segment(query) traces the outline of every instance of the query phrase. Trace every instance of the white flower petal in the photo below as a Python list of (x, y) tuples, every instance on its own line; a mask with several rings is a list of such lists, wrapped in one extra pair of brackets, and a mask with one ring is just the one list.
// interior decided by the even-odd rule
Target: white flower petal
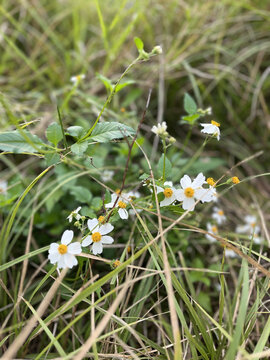
[(176, 189), (174, 192), (174, 194), (176, 198), (176, 200), (181, 201), (183, 201), (185, 197), (184, 190), (182, 189)]
[(68, 253), (71, 254), (76, 255), (80, 254), (82, 250), (81, 248), (81, 244), (78, 242), (73, 242), (75, 243), (71, 243), (68, 247)]
[(58, 261), (57, 267), (59, 268), (57, 269), (66, 268), (66, 265), (64, 260), (64, 256), (62, 255), (61, 255)]
[(101, 235), (105, 235), (111, 232), (114, 228), (114, 226), (112, 224), (108, 223), (105, 224), (100, 226), (99, 231), (99, 232)]
[(166, 198), (160, 202), (160, 206), (162, 207), (164, 206), (168, 206), (173, 203), (176, 199), (175, 195), (174, 194), (170, 197), (168, 198), (164, 197)]
[(196, 189), (202, 186), (205, 182), (205, 175), (204, 177), (203, 173), (199, 173), (192, 183), (192, 186), (191, 187), (195, 189)]
[(163, 192), (164, 190), (162, 187), (158, 186), (156, 186), (156, 190), (157, 194)]
[(194, 198), (191, 198), (185, 197), (182, 204), (182, 208), (185, 210), (188, 210), (193, 211), (195, 206), (195, 204), (194, 206), (195, 202)]
[(89, 219), (87, 222), (88, 229), (92, 232), (94, 231), (95, 232), (97, 231), (98, 225), (99, 223), (97, 219), (96, 218), (94, 219)]
[(52, 264), (54, 264), (59, 261), (59, 260), (61, 256), (59, 252), (55, 253), (57, 252), (53, 253), (50, 253), (48, 257), (48, 258)]
[(101, 241), (99, 242), (94, 242), (92, 247), (92, 251), (94, 255), (101, 254), (103, 250), (103, 247)]
[(101, 239), (102, 244), (111, 244), (115, 241), (114, 240), (111, 236), (102, 236), (102, 241)]
[(61, 244), (67, 245), (72, 241), (73, 237), (74, 234), (72, 230), (68, 230), (64, 231), (64, 232), (61, 239)]
[(75, 265), (77, 265), (77, 261), (74, 255), (67, 253), (63, 255), (65, 266), (66, 267), (70, 268), (70, 269)]
[(50, 246), (49, 250), (49, 254), (54, 253), (58, 253), (58, 250), (59, 244), (55, 243), (51, 243)]
[(195, 190), (194, 197), (198, 200), (199, 200), (204, 203), (204, 202), (208, 202), (213, 201), (213, 196), (210, 190), (211, 189), (202, 189), (204, 188)]
[(128, 219), (128, 213), (126, 209), (120, 208), (118, 211), (119, 215), (121, 219)]
[(184, 189), (191, 186), (191, 182), (192, 184), (190, 177), (187, 175), (185, 175), (181, 178), (180, 183), (181, 185), (183, 189)]
[(173, 185), (172, 181), (166, 181), (165, 183), (164, 181), (164, 186), (174, 187), (173, 186)]
[(92, 244), (93, 240), (92, 242), (92, 237), (88, 235), (82, 242), (81, 244), (83, 248), (84, 247), (85, 247), (91, 244)]

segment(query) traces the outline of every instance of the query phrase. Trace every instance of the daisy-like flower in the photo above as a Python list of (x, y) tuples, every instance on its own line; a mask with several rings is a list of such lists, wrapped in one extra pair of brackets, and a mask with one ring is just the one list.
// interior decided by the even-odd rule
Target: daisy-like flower
[(114, 171), (108, 170), (104, 170), (102, 174), (101, 173), (101, 177), (102, 181), (107, 182), (111, 181), (113, 177), (114, 173)]
[(5, 195), (7, 194), (7, 190), (8, 184), (5, 180), (0, 180), (0, 194)]
[(159, 136), (167, 136), (168, 134), (166, 130), (167, 130), (167, 126), (166, 122), (162, 122), (160, 125), (160, 122), (157, 126), (153, 126), (151, 130), (154, 133)]
[(167, 181), (165, 182), (164, 183), (164, 187), (157, 186), (157, 193), (161, 193), (161, 191), (164, 195), (164, 200), (161, 201), (160, 204), (161, 207), (165, 206), (169, 206), (171, 204), (176, 200), (177, 200), (177, 196), (178, 192), (180, 195), (180, 190), (178, 190), (174, 187), (172, 182), (171, 181)]
[(85, 79), (85, 74), (78, 74), (80, 75), (72, 76), (70, 79), (70, 80), (74, 85), (78, 85), (81, 81), (81, 80)]
[(204, 128), (200, 131), (203, 133), (204, 133), (216, 136), (218, 141), (219, 139), (220, 141), (220, 128), (219, 130), (220, 125), (219, 123), (213, 120), (212, 119), (211, 123), (203, 124), (201, 123), (200, 125)]
[(214, 193), (215, 189), (205, 189), (201, 186), (205, 183), (205, 176), (201, 173), (199, 173), (196, 178), (192, 182), (189, 176), (185, 175), (181, 178), (180, 182), (182, 189), (177, 190), (175, 194), (177, 201), (183, 201), (182, 206), (183, 209), (193, 211), (194, 209), (196, 200), (199, 200), (203, 202), (208, 202), (213, 201)]
[[(217, 226), (212, 224), (208, 222), (207, 225), (207, 231), (212, 234), (215, 235), (219, 234), (218, 233), (218, 229)], [(208, 234), (205, 235), (207, 239), (211, 242), (215, 242), (216, 240), (216, 238)]]
[(53, 243), (50, 245), (48, 258), (52, 264), (57, 264), (58, 269), (65, 268), (71, 268), (79, 263), (78, 262), (75, 256), (81, 253), (81, 244), (78, 242), (71, 243), (74, 234), (72, 230), (66, 230), (63, 234), (61, 240), (61, 244)]
[(221, 209), (217, 207), (214, 207), (213, 210), (212, 217), (215, 221), (216, 219), (217, 224), (221, 225), (222, 224), (225, 222), (226, 222), (226, 216), (224, 215), (224, 211)]
[(97, 218), (88, 220), (87, 225), (92, 235), (88, 235), (82, 242), (82, 246), (85, 247), (92, 244), (92, 251), (94, 255), (101, 254), (103, 250), (103, 244), (111, 244), (115, 241), (114, 240), (111, 236), (104, 236), (111, 232), (114, 228), (114, 226), (109, 223), (104, 223), (104, 217), (100, 218), (100, 222)]
[(66, 218), (70, 221), (68, 222), (71, 223), (73, 219), (73, 216), (77, 221), (81, 219), (81, 215), (79, 213), (80, 209), (81, 211), (81, 206), (78, 207), (78, 208), (71, 212), (69, 216)]
[[(126, 209), (126, 208), (128, 204), (128, 199), (126, 196), (122, 195), (118, 197), (118, 199), (115, 207), (118, 208), (118, 213), (121, 219), (128, 219), (128, 213)], [(113, 193), (111, 197), (111, 202), (105, 205), (105, 208), (113, 208), (113, 206), (118, 196), (117, 194)]]
[(259, 226), (257, 225), (257, 221), (256, 217), (251, 215), (248, 215), (244, 217), (245, 225), (243, 225), (237, 226), (236, 231), (238, 233), (244, 233), (248, 234), (250, 239), (254, 241), (254, 243), (259, 244), (264, 240), (260, 237), (259, 238), (259, 234), (261, 230)]

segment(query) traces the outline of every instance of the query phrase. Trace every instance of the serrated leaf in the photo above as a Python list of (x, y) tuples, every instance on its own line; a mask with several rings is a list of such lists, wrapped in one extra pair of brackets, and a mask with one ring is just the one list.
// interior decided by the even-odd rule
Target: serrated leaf
[(22, 153), (29, 152), (33, 153), (38, 152), (38, 149), (34, 148), (44, 145), (42, 141), (37, 136), (32, 134), (29, 131), (23, 130), (20, 131), (16, 130), (14, 131), (6, 132), (0, 134), (0, 150), (15, 153)]
[(61, 126), (55, 122), (53, 122), (53, 123), (49, 125), (46, 131), (46, 136), (49, 141), (55, 146), (62, 140), (63, 136), (61, 128)]
[(60, 157), (58, 153), (52, 153), (50, 154), (46, 154), (45, 157), (46, 162), (47, 166), (50, 166), (55, 164), (59, 162), (60, 161)]
[(193, 98), (187, 93), (185, 93), (184, 100), (184, 108), (187, 113), (191, 115), (195, 114), (197, 111), (197, 106)]
[(93, 141), (101, 142), (102, 143), (107, 142), (114, 139), (120, 139), (124, 137), (124, 136), (135, 135), (135, 130), (130, 127), (120, 123), (116, 122), (105, 122), (103, 123), (99, 123), (97, 124), (88, 140)]
[(67, 128), (66, 134), (76, 138), (79, 139), (83, 137), (86, 133), (86, 131), (83, 127), (79, 126), (72, 126)]
[(143, 50), (144, 46), (144, 44), (142, 40), (138, 37), (134, 37), (134, 42), (139, 52)]
[(83, 142), (81, 143), (76, 143), (71, 146), (71, 150), (73, 154), (77, 155), (81, 155), (86, 151), (88, 147), (88, 143), (87, 142)]
[(70, 188), (70, 192), (75, 198), (78, 202), (87, 203), (92, 199), (92, 193), (87, 189), (81, 186), (73, 186), (71, 190)]
[[(168, 158), (165, 157), (165, 178), (169, 177), (171, 174), (172, 169), (172, 165)], [(164, 155), (163, 153), (158, 162), (158, 166), (157, 168), (158, 172), (158, 176), (163, 176), (164, 159)]]

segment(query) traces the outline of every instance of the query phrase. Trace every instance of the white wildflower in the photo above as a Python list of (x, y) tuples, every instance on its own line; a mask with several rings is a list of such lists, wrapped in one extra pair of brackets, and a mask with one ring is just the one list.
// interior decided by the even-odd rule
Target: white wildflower
[[(216, 235), (218, 234), (218, 230), (217, 226), (212, 224), (208, 222), (207, 225), (207, 231), (211, 234)], [(216, 238), (208, 234), (205, 235), (207, 239), (211, 242), (215, 242), (216, 240)]]
[(225, 252), (225, 256), (228, 257), (233, 258), (238, 257), (238, 254), (234, 252), (234, 251), (230, 249), (226, 249)]
[(52, 264), (57, 264), (58, 269), (65, 268), (71, 268), (79, 263), (78, 262), (75, 256), (81, 253), (81, 244), (78, 242), (71, 243), (74, 234), (72, 230), (66, 230), (63, 234), (61, 240), (61, 244), (53, 243), (50, 245), (48, 258)]
[(104, 217), (100, 217), (99, 220), (95, 218), (96, 219), (92, 219), (88, 220), (87, 225), (92, 235), (88, 235), (82, 242), (82, 246), (85, 247), (92, 244), (92, 251), (94, 255), (101, 254), (103, 250), (103, 244), (111, 244), (115, 241), (114, 240), (111, 236), (104, 236), (111, 232), (114, 228), (114, 226), (109, 223), (104, 223)]
[(188, 175), (184, 175), (180, 181), (182, 189), (176, 191), (176, 199), (179, 201), (183, 201), (182, 206), (183, 209), (193, 211), (194, 209), (196, 200), (199, 200), (203, 202), (208, 202), (213, 201), (214, 196), (213, 189), (205, 189), (201, 186), (205, 183), (205, 176), (201, 173), (199, 173), (196, 178), (192, 181)]
[(179, 194), (180, 196), (181, 190), (178, 189), (178, 190), (174, 187), (172, 182), (171, 181), (167, 181), (165, 182), (164, 183), (164, 187), (157, 186), (157, 193), (161, 193), (161, 191), (164, 195), (164, 199), (160, 202), (160, 206), (162, 207), (171, 205), (176, 199), (177, 201), (177, 194)]
[(101, 175), (101, 178), (103, 182), (108, 182), (112, 180), (114, 173), (114, 171), (108, 170), (104, 170)]
[(216, 219), (217, 224), (221, 225), (222, 224), (225, 222), (226, 222), (226, 216), (224, 215), (224, 211), (221, 209), (217, 207), (214, 207), (213, 210), (212, 217), (215, 221)]
[(75, 210), (70, 213), (70, 214), (67, 218), (71, 224), (72, 221), (73, 219), (73, 216), (77, 221), (81, 219), (81, 215), (79, 213), (80, 209), (81, 211), (81, 206), (80, 206)]
[(80, 75), (72, 76), (70, 79), (70, 80), (74, 85), (78, 85), (81, 81), (81, 80), (85, 79), (85, 74), (78, 74)]
[(220, 125), (219, 123), (213, 120), (212, 119), (211, 123), (203, 124), (201, 123), (200, 125), (204, 128), (200, 131), (203, 133), (204, 133), (216, 136), (218, 141), (219, 139), (220, 141), (220, 128), (219, 130)]
[(237, 226), (236, 231), (238, 233), (245, 233), (250, 236), (248, 237), (251, 239), (257, 244), (260, 244), (263, 240), (260, 236), (259, 238), (259, 234), (261, 231), (260, 227), (257, 225), (257, 221), (256, 217), (251, 215), (247, 215), (244, 219), (245, 223), (244, 225)]
[[(126, 209), (126, 208), (128, 204), (128, 199), (126, 196), (122, 195), (118, 198), (116, 205), (115, 206), (117, 209), (118, 207), (118, 213), (121, 219), (128, 219), (128, 213)], [(118, 196), (118, 195), (114, 193), (111, 197), (111, 202), (105, 205), (105, 208), (113, 208), (115, 202)]]
[(154, 133), (159, 136), (167, 136), (168, 134), (166, 130), (167, 130), (167, 126), (166, 122), (162, 122), (162, 124), (159, 123), (157, 126), (153, 126), (151, 130)]

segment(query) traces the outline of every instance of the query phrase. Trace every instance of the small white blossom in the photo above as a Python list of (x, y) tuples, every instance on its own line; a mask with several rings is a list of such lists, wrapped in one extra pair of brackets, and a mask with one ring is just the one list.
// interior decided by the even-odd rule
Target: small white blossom
[(234, 252), (234, 251), (230, 249), (226, 249), (225, 252), (225, 256), (228, 257), (233, 258), (238, 257), (238, 254)]
[(3, 194), (1, 195), (6, 195), (7, 193), (8, 183), (4, 180), (0, 180), (0, 195)]
[(73, 236), (73, 230), (66, 230), (63, 234), (61, 240), (61, 244), (53, 243), (50, 245), (48, 258), (52, 264), (57, 264), (58, 269), (65, 268), (71, 268), (79, 263), (78, 262), (75, 256), (81, 253), (81, 244), (78, 242), (71, 243)]
[(162, 54), (163, 52), (162, 47), (159, 45), (155, 46), (153, 49), (153, 53), (158, 54)]
[(78, 74), (80, 75), (72, 76), (70, 79), (70, 80), (74, 85), (78, 85), (81, 81), (81, 80), (85, 79), (85, 74)]
[(92, 235), (88, 235), (82, 242), (82, 246), (85, 247), (92, 244), (92, 251), (94, 255), (101, 254), (103, 250), (103, 244), (111, 244), (115, 241), (114, 240), (111, 236), (104, 236), (111, 232), (114, 228), (114, 226), (109, 223), (103, 223), (103, 216), (100, 222), (97, 218), (88, 220), (87, 225)]
[(183, 209), (193, 211), (194, 209), (196, 200), (199, 200), (203, 202), (208, 202), (213, 201), (215, 189), (205, 189), (201, 186), (205, 183), (205, 176), (201, 173), (199, 173), (196, 178), (192, 182), (189, 176), (185, 175), (181, 178), (180, 182), (182, 189), (176, 191), (176, 199), (179, 201), (183, 201), (182, 206)]
[(167, 126), (166, 122), (162, 122), (162, 124), (159, 123), (157, 126), (153, 126), (151, 130), (154, 133), (159, 136), (162, 136), (167, 135)]
[(219, 123), (213, 120), (212, 119), (211, 123), (203, 124), (201, 123), (200, 125), (204, 128), (200, 131), (203, 133), (204, 133), (216, 136), (218, 141), (219, 139), (220, 141), (220, 128), (219, 130), (220, 125)]
[(112, 180), (114, 173), (114, 171), (108, 170), (104, 170), (102, 174), (101, 173), (101, 178), (103, 182), (108, 182)]
[[(217, 235), (218, 235), (218, 230), (217, 226), (212, 224), (208, 222), (207, 225), (207, 230), (210, 234)], [(216, 240), (216, 238), (208, 234), (205, 235), (207, 239), (211, 242), (215, 242)]]
[(250, 236), (248, 237), (251, 239), (257, 244), (260, 244), (263, 240), (260, 236), (259, 238), (259, 234), (261, 231), (260, 227), (257, 225), (257, 221), (256, 217), (251, 215), (247, 215), (244, 219), (245, 223), (244, 225), (237, 226), (236, 231), (238, 233), (245, 233)]
[(66, 218), (70, 221), (68, 222), (71, 223), (73, 219), (73, 216), (77, 221), (81, 219), (81, 215), (79, 213), (80, 209), (81, 211), (81, 206), (79, 206), (76, 210), (72, 211), (68, 217)]
[(216, 219), (217, 224), (221, 225), (222, 224), (225, 222), (226, 222), (226, 216), (224, 215), (224, 211), (221, 209), (217, 207), (214, 207), (213, 210), (212, 217), (215, 221)]
[[(126, 209), (127, 206), (129, 201), (127, 195), (120, 195), (118, 199), (115, 207), (118, 208), (118, 213), (121, 219), (128, 219), (128, 213)], [(115, 202), (118, 196), (117, 194), (113, 193), (111, 197), (111, 202), (105, 205), (105, 208), (113, 208)]]
[(179, 189), (178, 190), (174, 187), (172, 182), (171, 181), (168, 181), (164, 182), (164, 187), (157, 186), (157, 193), (161, 193), (161, 191), (164, 195), (164, 199), (160, 202), (160, 206), (162, 207), (171, 205), (176, 199), (177, 201), (177, 194), (179, 194), (179, 197), (181, 192)]

